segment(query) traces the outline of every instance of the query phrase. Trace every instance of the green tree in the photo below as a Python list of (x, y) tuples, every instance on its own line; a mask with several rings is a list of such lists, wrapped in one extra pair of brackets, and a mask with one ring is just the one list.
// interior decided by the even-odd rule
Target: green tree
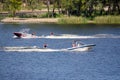
[(46, 2), (47, 6), (48, 14), (48, 19), (50, 17), (50, 13), (49, 8), (50, 4), (50, 0), (47, 0), (47, 4)]
[(55, 9), (57, 8), (60, 15), (61, 11), (61, 0), (52, 0), (53, 4), (53, 5), (52, 17), (55, 17)]
[(13, 20), (16, 14), (16, 11), (21, 9), (21, 4), (22, 4), (21, 0), (8, 0), (7, 2), (9, 9), (12, 13), (13, 18)]
[(62, 10), (64, 10), (66, 14), (70, 17), (71, 16), (71, 12), (72, 12), (74, 6), (73, 5), (73, 1), (75, 0), (62, 0), (61, 2), (62, 6), (61, 4)]
[(3, 5), (0, 1), (0, 13), (3, 9)]
[(33, 12), (34, 10), (35, 9), (36, 9), (38, 4), (40, 4), (36, 1), (38, 0), (27, 0), (27, 4), (28, 8), (32, 10)]

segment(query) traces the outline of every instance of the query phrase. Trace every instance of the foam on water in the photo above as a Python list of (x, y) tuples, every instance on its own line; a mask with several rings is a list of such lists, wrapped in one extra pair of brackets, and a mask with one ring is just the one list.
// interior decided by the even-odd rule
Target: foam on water
[[(67, 34), (63, 34), (56, 36), (58, 35), (51, 35), (45, 36), (41, 35), (43, 36), (39, 36), (28, 34), (27, 35), (27, 36), (21, 38), (44, 38), (57, 39), (64, 39), (69, 38), (67, 39), (72, 39), (77, 38), (75, 39), (80, 38), (84, 39), (89, 38), (120, 38), (120, 36), (119, 35), (107, 34), (98, 34), (90, 36), (83, 36), (77, 35)], [(17, 37), (12, 37), (15, 38)]]
[(55, 35), (50, 36), (46, 36), (42, 38), (59, 38), (57, 39), (62, 38), (72, 38), (70, 39), (75, 38), (84, 38), (82, 39), (87, 38), (120, 38), (120, 36), (115, 35), (111, 34), (98, 34), (90, 36), (83, 36), (77, 35), (67, 34), (63, 34), (59, 36), (53, 36)]
[(94, 37), (101, 38), (120, 38), (120, 36), (119, 35), (109, 34), (98, 34), (94, 35)]
[[(28, 28), (26, 28), (21, 30), (18, 32), (24, 33), (26, 36), (23, 37), (22, 35), (22, 38), (44, 38), (57, 39), (63, 39), (67, 38), (72, 39), (77, 38), (75, 39), (80, 38), (84, 38), (82, 39), (91, 38), (120, 38), (120, 36), (119, 35), (109, 34), (98, 34), (87, 36), (81, 35), (69, 34), (65, 34), (51, 35), (40, 35), (42, 36), (33, 35), (29, 33), (30, 29)], [(16, 38), (14, 35), (13, 38)]]
[(31, 30), (28, 28), (26, 28), (21, 30), (18, 32), (27, 33)]
[[(63, 34), (59, 36), (54, 36), (53, 34), (52, 36), (46, 36), (44, 38), (55, 38), (55, 39), (61, 39), (61, 38), (64, 39), (65, 38), (73, 39), (73, 38), (90, 38), (89, 36), (79, 36), (79, 35)], [(93, 38), (91, 37), (91, 38)]]
[(80, 48), (73, 49), (75, 48), (71, 49), (73, 48), (69, 49), (71, 48), (61, 49), (56, 49), (44, 48), (40, 48), (36, 46), (30, 47), (26, 47), (20, 46), (22, 47), (2, 47), (1, 46), (0, 51), (12, 52), (10, 51), (15, 52), (53, 52), (66, 51), (88, 51), (89, 49), (89, 47), (85, 47), (83, 48), (84, 47)]

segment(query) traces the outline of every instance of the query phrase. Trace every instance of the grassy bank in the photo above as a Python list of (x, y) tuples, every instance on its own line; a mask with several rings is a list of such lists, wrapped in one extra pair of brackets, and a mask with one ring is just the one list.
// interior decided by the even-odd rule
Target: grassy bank
[(60, 18), (58, 21), (59, 24), (120, 24), (120, 16), (98, 16), (100, 17), (96, 17), (92, 20), (88, 19), (89, 18), (79, 17), (70, 17)]
[(94, 19), (94, 23), (97, 24), (120, 24), (120, 16), (98, 16), (100, 17), (95, 17)]
[(87, 19), (82, 17), (67, 17), (63, 18), (60, 18), (58, 21), (59, 24), (83, 24), (87, 23)]

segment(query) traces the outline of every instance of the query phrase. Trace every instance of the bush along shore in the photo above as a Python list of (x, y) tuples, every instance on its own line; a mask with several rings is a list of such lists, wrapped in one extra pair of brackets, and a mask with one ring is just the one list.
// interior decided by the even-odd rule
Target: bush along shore
[(76, 17), (64, 18), (60, 18), (58, 21), (58, 23), (63, 24), (120, 24), (120, 16), (99, 16), (92, 19), (92, 20), (87, 18), (81, 17)]
[(94, 22), (97, 24), (120, 24), (120, 16), (98, 16), (100, 17), (95, 17)]
[(86, 24), (87, 23), (87, 19), (82, 17), (69, 17), (65, 18), (60, 18), (58, 21), (59, 24)]

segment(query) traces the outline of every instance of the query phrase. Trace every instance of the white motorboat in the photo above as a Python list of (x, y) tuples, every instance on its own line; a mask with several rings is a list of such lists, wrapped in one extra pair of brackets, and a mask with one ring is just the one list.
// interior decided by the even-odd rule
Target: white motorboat
[(14, 38), (36, 38), (38, 36), (34, 35), (37, 33), (33, 32), (31, 35), (29, 32), (30, 29), (22, 29), (22, 30), (18, 32), (14, 32), (13, 35), (14, 33)]
[(22, 32), (14, 32), (13, 35), (14, 33), (15, 37), (20, 38), (35, 38), (38, 37), (34, 34), (33, 33), (31, 34), (26, 33)]
[(94, 45), (95, 47), (95, 44), (90, 44), (80, 45), (78, 44), (77, 46), (69, 48), (67, 48), (67, 50), (72, 51), (87, 51), (93, 48)]

